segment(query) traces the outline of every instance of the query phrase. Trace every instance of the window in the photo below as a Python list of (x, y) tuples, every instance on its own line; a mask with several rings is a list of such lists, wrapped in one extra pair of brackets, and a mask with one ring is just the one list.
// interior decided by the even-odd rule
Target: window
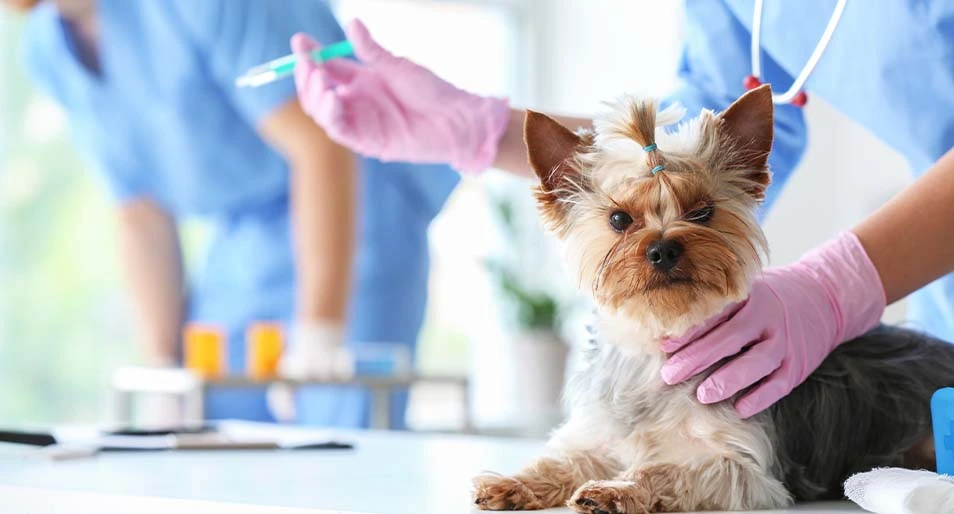
[(111, 203), (68, 140), (63, 112), (33, 89), (19, 66), (17, 48), (23, 20), (4, 9), (0, 9), (0, 63), (5, 73), (0, 85), (0, 289), (0, 394), (0, 422), (88, 422), (100, 419), (108, 370), (136, 358), (127, 316), (120, 290), (115, 252), (102, 250), (114, 247)]

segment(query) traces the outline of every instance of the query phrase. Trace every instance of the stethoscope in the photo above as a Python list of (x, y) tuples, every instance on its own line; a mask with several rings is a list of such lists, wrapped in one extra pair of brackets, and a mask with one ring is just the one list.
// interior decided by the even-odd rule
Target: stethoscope
[[(847, 0), (838, 0), (825, 31), (805, 65), (796, 77), (788, 90), (780, 94), (773, 94), (773, 103), (777, 105), (790, 104), (800, 107), (804, 106), (807, 101), (807, 95), (802, 88), (826, 49), (842, 16)], [(763, 7), (763, 0), (755, 0), (752, 29), (751, 48), (752, 74), (746, 77), (743, 83), (747, 91), (762, 85), (761, 76), (761, 53), (760, 46), (761, 22)]]

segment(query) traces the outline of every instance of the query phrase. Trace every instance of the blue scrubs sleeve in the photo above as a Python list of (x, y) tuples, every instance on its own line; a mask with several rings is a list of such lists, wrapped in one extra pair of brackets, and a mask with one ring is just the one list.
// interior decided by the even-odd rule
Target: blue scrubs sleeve
[(55, 82), (51, 80), (49, 72), (51, 66), (47, 61), (46, 52), (43, 51), (43, 42), (48, 40), (52, 35), (31, 16), (28, 21), (19, 45), (19, 62), (34, 86), (43, 94), (61, 102), (61, 96), (57, 90)]
[(79, 150), (88, 160), (115, 199), (120, 203), (146, 195), (148, 184), (129, 154), (131, 150), (105, 144), (109, 139), (109, 129), (97, 120), (105, 116), (122, 117), (124, 113), (108, 112), (110, 106), (95, 104), (82, 82), (69, 76), (67, 71), (75, 68), (69, 48), (64, 46), (58, 17), (53, 4), (45, 3), (35, 8), (29, 15), (19, 49), (19, 60), (32, 82), (42, 94), (49, 97), (66, 109), (69, 115), (69, 128)]
[[(663, 102), (667, 104), (676, 101), (684, 105), (690, 117), (705, 109), (720, 111), (725, 109), (744, 92), (743, 79), (751, 73), (750, 42), (751, 33), (742, 26), (723, 2), (708, 0), (687, 0), (686, 5), (686, 41), (679, 67), (680, 86)], [(802, 109), (791, 105), (776, 106), (775, 117), (774, 145), (769, 161), (773, 177), (760, 213), (761, 218), (771, 208), (803, 154), (806, 144), (806, 126)], [(771, 84), (777, 92), (787, 88), (794, 80), (763, 52), (762, 57), (763, 79)]]
[(254, 124), (296, 95), (293, 79), (285, 79), (257, 88), (235, 88), (235, 79), (252, 67), (290, 53), (290, 39), (296, 32), (307, 32), (320, 41), (328, 43), (345, 39), (345, 35), (326, 2), (318, 0), (206, 0), (197, 3), (193, 0), (175, 0), (180, 19), (190, 28), (193, 39), (208, 63), (210, 72), (225, 93), (230, 97), (249, 123)]

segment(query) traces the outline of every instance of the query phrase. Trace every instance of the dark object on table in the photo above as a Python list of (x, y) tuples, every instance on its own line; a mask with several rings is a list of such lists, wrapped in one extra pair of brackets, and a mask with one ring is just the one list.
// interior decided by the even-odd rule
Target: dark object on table
[(6, 430), (0, 430), (0, 442), (21, 444), (37, 446), (49, 446), (57, 443), (54, 436), (48, 433), (33, 432)]

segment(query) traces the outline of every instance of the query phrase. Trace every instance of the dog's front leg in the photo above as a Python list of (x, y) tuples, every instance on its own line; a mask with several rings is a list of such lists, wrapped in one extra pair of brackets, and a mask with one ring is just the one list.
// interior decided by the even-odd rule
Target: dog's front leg
[[(573, 495), (566, 505), (581, 513), (592, 514), (603, 512), (614, 514), (640, 514), (675, 511), (681, 499), (687, 495), (685, 476), (688, 470), (681, 466), (664, 464), (630, 469), (611, 480), (595, 480), (584, 483)], [(678, 510), (691, 510), (687, 508)]]
[(549, 457), (541, 458), (511, 477), (494, 474), (485, 474), (477, 476), (474, 480), (474, 502), (477, 507), (484, 510), (535, 510), (563, 506), (575, 490), (589, 480), (597, 480), (609, 478), (618, 472), (617, 463), (604, 454), (596, 451), (576, 451)]
[(593, 481), (588, 482), (575, 492), (567, 505), (579, 512), (589, 514), (604, 512), (611, 514), (641, 514), (663, 512), (685, 512), (705, 510), (748, 510), (778, 508), (788, 505), (791, 501), (788, 493), (780, 482), (751, 463), (728, 458), (715, 458), (686, 465), (660, 464), (635, 467), (624, 472), (613, 480)]

